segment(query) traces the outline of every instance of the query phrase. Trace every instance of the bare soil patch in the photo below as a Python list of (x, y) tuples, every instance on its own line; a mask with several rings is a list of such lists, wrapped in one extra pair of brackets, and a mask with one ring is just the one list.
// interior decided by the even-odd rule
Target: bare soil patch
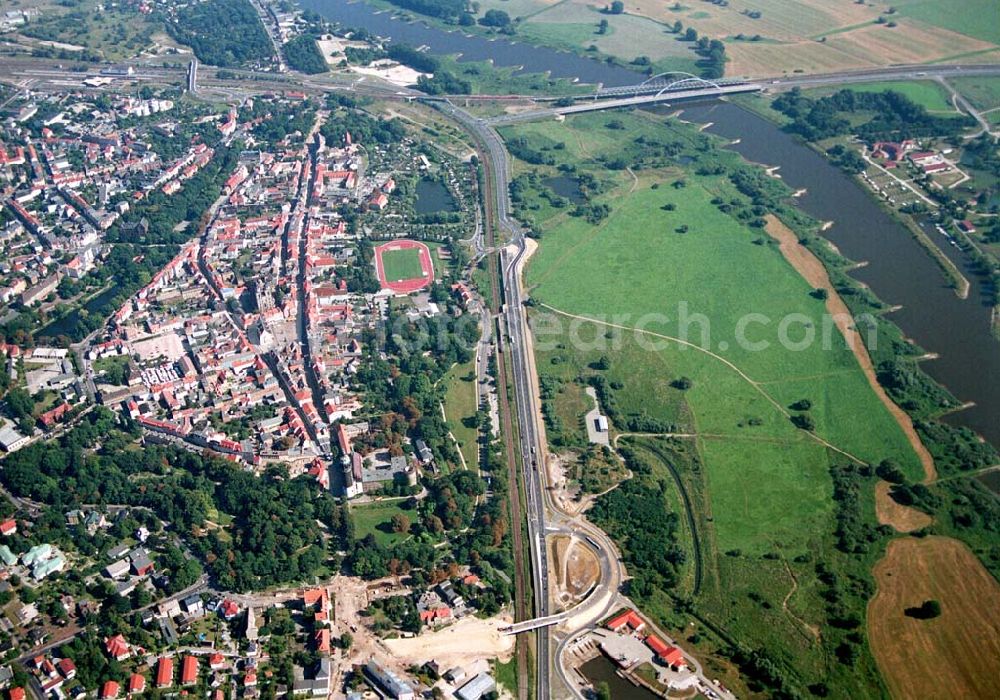
[(515, 636), (502, 634), (497, 630), (513, 621), (507, 616), (484, 619), (469, 616), (439, 631), (425, 632), (415, 637), (384, 640), (384, 644), (398, 661), (404, 664), (421, 664), (431, 659), (435, 660), (445, 668), (468, 665), (482, 658), (498, 658), (503, 662), (509, 661), (514, 652)]
[[(924, 538), (903, 538), (890, 542), (886, 555), (873, 569), (878, 589), (868, 608), (868, 633), (874, 656), (892, 696), (896, 698), (990, 698), (996, 696), (996, 679), (1000, 677), (1000, 586), (965, 545), (951, 538), (933, 536)], [(903, 614), (906, 608), (919, 606), (926, 600), (939, 600), (942, 612), (938, 618), (927, 620), (914, 619)]]
[(879, 481), (875, 490), (876, 515), (879, 523), (889, 525), (899, 532), (908, 533), (927, 527), (933, 523), (933, 518), (929, 515), (914, 508), (897, 503), (889, 494), (891, 485), (888, 481)]

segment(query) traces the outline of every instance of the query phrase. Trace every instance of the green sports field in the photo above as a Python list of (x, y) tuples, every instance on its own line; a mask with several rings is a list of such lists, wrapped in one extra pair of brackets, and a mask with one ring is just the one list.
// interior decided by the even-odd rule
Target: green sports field
[(420, 257), (421, 253), (420, 249), (414, 248), (383, 251), (381, 255), (385, 277), (387, 281), (392, 282), (403, 280), (422, 278), (423, 273)]

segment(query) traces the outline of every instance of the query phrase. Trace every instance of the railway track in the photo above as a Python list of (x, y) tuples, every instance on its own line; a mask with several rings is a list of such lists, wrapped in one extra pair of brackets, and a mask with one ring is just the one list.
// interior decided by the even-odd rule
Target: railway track
[[(498, 253), (491, 253), (489, 257), (490, 285), (489, 311), (496, 324), (495, 329), (498, 378), (498, 400), (508, 477), (508, 492), (511, 514), (511, 528), (515, 571), (514, 594), (515, 622), (530, 619), (532, 615), (531, 598), (525, 585), (527, 579), (526, 562), (531, 561), (525, 546), (523, 526), (525, 518), (521, 502), (513, 423), (508, 391), (509, 383), (506, 354), (505, 329), (500, 312), (502, 299), (501, 278), (499, 272), (500, 259)], [(488, 162), (483, 167), (484, 181), (484, 232), (487, 250), (495, 246), (495, 215), (493, 190), (495, 185)], [(518, 694), (519, 700), (530, 699), (528, 646), (526, 638), (519, 637), (516, 643)], [(488, 153), (487, 148), (481, 148), (480, 153)]]

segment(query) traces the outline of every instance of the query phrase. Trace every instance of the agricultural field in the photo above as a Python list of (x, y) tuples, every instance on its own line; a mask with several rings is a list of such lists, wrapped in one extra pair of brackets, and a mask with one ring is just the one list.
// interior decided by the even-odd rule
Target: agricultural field
[[(689, 42), (684, 42), (668, 32), (667, 27), (651, 19), (629, 14), (614, 15), (602, 13), (596, 5), (569, 1), (554, 5), (550, 8), (533, 15), (518, 26), (518, 34), (530, 40), (578, 52), (583, 51), (594, 45), (598, 52), (629, 62), (641, 56), (648, 57), (658, 69), (696, 71), (695, 63), (696, 57)], [(598, 24), (603, 19), (608, 21), (608, 28), (602, 35), (598, 30)]]
[(902, 0), (894, 5), (902, 16), (914, 19), (993, 43), (1000, 43), (1000, 24), (997, 20), (997, 6), (994, 0), (961, 0), (944, 3), (933, 0)]
[[(500, 9), (521, 20), (516, 28), (519, 35), (535, 42), (578, 51), (593, 45), (602, 53), (627, 62), (640, 55), (648, 56), (662, 69), (692, 70), (681, 66), (686, 56), (677, 53), (677, 43), (669, 32), (676, 21), (702, 35), (725, 41), (729, 60), (725, 74), (733, 76), (764, 77), (795, 72), (819, 73), (903, 63), (931, 63), (949, 61), (994, 62), (1000, 60), (1000, 24), (982, 20), (997, 13), (993, 0), (960, 0), (943, 4), (935, 0), (906, 0), (890, 5), (819, 0), (732, 0), (724, 5), (694, 1), (666, 2), (659, 0), (634, 0), (626, 3), (624, 15), (600, 14), (603, 4), (582, 0), (547, 2), (540, 0), (482, 0), (480, 10)], [(596, 35), (596, 23), (602, 18), (609, 20), (609, 30), (603, 35)]]
[[(990, 697), (995, 691), (995, 680), (1000, 674), (1000, 629), (995, 616), (984, 615), (982, 611), (995, 611), (1000, 605), (1000, 585), (979, 563), (974, 554), (964, 545), (952, 538), (932, 537), (899, 539), (890, 544), (885, 559), (874, 568), (879, 590), (869, 606), (869, 633), (874, 653), (893, 697), (938, 697), (944, 688), (950, 697)], [(918, 619), (904, 613), (909, 608), (919, 607), (928, 599), (940, 602), (941, 615), (933, 619)], [(903, 571), (919, 574), (901, 576)]]
[[(539, 376), (556, 387), (551, 400), (567, 434), (581, 429), (571, 418), (583, 407), (581, 381), (597, 385), (603, 409), (612, 419), (614, 433), (673, 434), (693, 451), (680, 460), (675, 449), (636, 448), (663, 482), (672, 483), (667, 464), (679, 464), (696, 512), (705, 560), (699, 600), (714, 621), (751, 646), (768, 648), (777, 657), (791, 660), (804, 677), (830, 676), (846, 694), (879, 685), (869, 656), (850, 673), (823, 651), (830, 635), (815, 566), (817, 557), (849, 575), (865, 577), (877, 558), (875, 550), (860, 558), (835, 553), (832, 538), (839, 512), (830, 471), (856, 459), (873, 463), (893, 458), (912, 479), (921, 477), (921, 465), (898, 424), (878, 399), (835, 328), (827, 344), (795, 347), (778, 339), (775, 326), (781, 318), (812, 319), (792, 335), (798, 340), (810, 325), (820, 334), (825, 305), (764, 234), (720, 210), (718, 204), (741, 197), (727, 179), (712, 171), (697, 175), (699, 158), (710, 152), (707, 162), (738, 168), (736, 156), (714, 148), (692, 128), (635, 113), (578, 116), (561, 123), (534, 123), (503, 130), (512, 150), (543, 165), (516, 164), (515, 172), (522, 178), (535, 171), (542, 182), (559, 168), (596, 181), (588, 207), (609, 206), (604, 216), (584, 216), (550, 195), (521, 197), (520, 206), (542, 238), (525, 274), (535, 305), (531, 311)], [(677, 143), (675, 163), (639, 168), (635, 161), (664, 141)], [(740, 325), (754, 313), (772, 320), (755, 327), (744, 339), (770, 343), (764, 350), (739, 342)], [(874, 479), (865, 476), (862, 517), (874, 524)], [(797, 429), (791, 419), (805, 410), (814, 431)], [(692, 547), (692, 534), (682, 526), (679, 539)], [(681, 501), (673, 496), (664, 505), (676, 511)], [(691, 585), (689, 570), (681, 579)]]

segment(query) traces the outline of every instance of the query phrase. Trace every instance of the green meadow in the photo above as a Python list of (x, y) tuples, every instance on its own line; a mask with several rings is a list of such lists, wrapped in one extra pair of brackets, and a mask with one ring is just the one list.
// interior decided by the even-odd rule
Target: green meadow
[[(603, 407), (612, 417), (614, 434), (673, 435), (695, 451), (681, 467), (692, 496), (705, 556), (703, 586), (697, 598), (714, 621), (746, 643), (763, 647), (813, 678), (829, 674), (846, 693), (878, 685), (869, 656), (852, 671), (833, 663), (810, 629), (830, 634), (814, 562), (826, 559), (854, 575), (867, 575), (868, 561), (834, 552), (833, 536), (838, 516), (830, 468), (836, 465), (894, 459), (912, 479), (921, 476), (920, 464), (896, 422), (875, 395), (840, 333), (824, 322), (825, 307), (755, 220), (748, 223), (720, 210), (720, 204), (753, 205), (723, 173), (747, 167), (694, 128), (661, 116), (637, 112), (581, 115), (559, 123), (530, 123), (502, 131), (516, 152), (542, 165), (518, 161), (514, 167), (517, 210), (541, 238), (526, 271), (539, 375), (550, 388), (551, 409), (566, 445), (585, 439), (580, 414), (589, 407), (582, 391), (587, 382), (604, 387)], [(588, 207), (609, 205), (607, 216), (589, 218), (544, 190), (544, 179), (559, 173), (583, 179), (592, 186)], [(669, 452), (643, 451), (665, 488), (674, 486), (666, 468)], [(663, 620), (673, 619), (668, 599), (649, 599)], [(795, 416), (808, 416), (812, 432), (792, 424)], [(650, 158), (667, 141), (672, 158)], [(680, 500), (667, 496), (665, 506), (676, 510)], [(783, 204), (778, 214), (796, 218)], [(874, 518), (870, 502), (864, 514)]]

